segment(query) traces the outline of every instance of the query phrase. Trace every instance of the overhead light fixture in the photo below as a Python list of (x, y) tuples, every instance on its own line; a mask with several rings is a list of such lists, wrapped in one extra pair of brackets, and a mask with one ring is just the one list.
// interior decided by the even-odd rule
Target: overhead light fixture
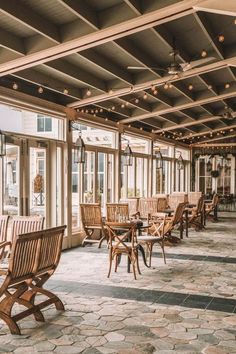
[(133, 162), (133, 154), (128, 142), (126, 147), (124, 151), (124, 165), (127, 166), (132, 166)]
[(78, 123), (74, 121), (70, 121), (69, 129), (73, 129), (79, 132), (79, 135), (75, 143), (73, 149), (74, 147), (73, 162), (76, 163), (85, 163), (85, 146), (84, 142), (82, 138), (82, 133), (80, 129), (77, 125)]
[(6, 155), (6, 136), (0, 129), (0, 157), (2, 157)]
[(184, 168), (184, 162), (181, 152), (179, 154), (179, 158), (178, 156), (176, 163), (177, 161), (177, 169), (179, 170), (183, 170)]
[(157, 150), (155, 154), (156, 160), (156, 169), (161, 169), (162, 171), (163, 167), (163, 157), (160, 150), (161, 149)]

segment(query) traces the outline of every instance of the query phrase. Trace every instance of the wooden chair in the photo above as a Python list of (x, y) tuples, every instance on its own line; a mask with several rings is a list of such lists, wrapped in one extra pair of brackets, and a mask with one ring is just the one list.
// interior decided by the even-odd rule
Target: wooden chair
[(98, 248), (100, 248), (102, 243), (105, 239), (108, 239), (102, 218), (101, 209), (101, 205), (98, 203), (87, 203), (85, 204), (80, 204), (82, 225), (86, 235), (82, 243), (83, 247), (87, 244), (98, 243)]
[[(171, 235), (171, 231), (177, 228), (180, 230), (180, 236), (181, 240), (183, 237), (184, 221), (184, 215), (186, 204), (186, 203), (182, 202), (184, 203), (179, 203), (174, 212), (172, 216), (167, 217), (165, 213), (157, 213), (153, 218), (153, 220), (154, 224), (160, 224), (165, 219), (166, 223), (165, 230), (165, 238), (169, 240), (171, 243), (175, 243), (180, 241), (180, 239), (177, 237)], [(153, 225), (150, 229), (150, 232), (153, 232), (152, 228), (155, 226)]]
[(140, 198), (139, 203), (139, 215), (140, 219), (150, 219), (151, 215), (157, 213), (158, 211), (158, 199), (156, 198)]
[(7, 231), (8, 227), (9, 217), (8, 215), (1, 215), (0, 218), (0, 243), (5, 242), (7, 239)]
[(196, 206), (199, 200), (199, 198), (203, 197), (202, 196), (202, 192), (189, 192), (188, 195), (188, 203), (193, 205), (195, 204)]
[(167, 198), (165, 197), (160, 197), (158, 198), (157, 199), (157, 210), (158, 212), (162, 212), (167, 209), (168, 205)]
[[(60, 299), (53, 293), (42, 287), (55, 271), (59, 262), (61, 253), (63, 237), (66, 226), (61, 226), (50, 229), (38, 231), (26, 234), (18, 235), (13, 242), (12, 250), (9, 263), (8, 270), (0, 270), (0, 275), (6, 275), (0, 289), (0, 298), (2, 298), (0, 305), (0, 317), (8, 326), (12, 334), (21, 334), (19, 327), (17, 323), (20, 320), (33, 314), (37, 321), (45, 321), (41, 310), (49, 305), (54, 304), (58, 310), (64, 310), (64, 306)], [(16, 314), (12, 315), (12, 309), (16, 303), (27, 308)], [(48, 299), (35, 304), (35, 300), (38, 294), (46, 296)]]
[(117, 272), (120, 257), (122, 254), (126, 254), (128, 258), (128, 262), (132, 265), (133, 272), (135, 280), (137, 279), (136, 274), (136, 268), (137, 266), (138, 273), (141, 274), (139, 267), (138, 256), (138, 245), (136, 241), (136, 225), (133, 223), (127, 223), (107, 222), (106, 225), (108, 231), (109, 239), (109, 266), (108, 277), (109, 279), (112, 267), (112, 262), (115, 261), (115, 272)]
[(197, 203), (196, 207), (188, 208), (188, 226), (190, 227), (194, 227), (196, 231), (198, 231), (204, 228), (203, 222), (204, 214), (204, 200), (202, 195), (198, 200)]
[(128, 198), (126, 199), (120, 199), (120, 203), (124, 204), (128, 204), (129, 212), (129, 217), (132, 218), (136, 217), (138, 214), (138, 208), (139, 202), (139, 198)]
[(170, 208), (175, 210), (179, 204), (180, 203), (188, 203), (188, 195), (185, 193), (177, 192), (173, 192), (173, 193), (169, 195), (168, 202), (168, 204)]
[(109, 222), (119, 222), (128, 221), (129, 219), (129, 206), (128, 204), (120, 203), (107, 203), (106, 206), (106, 216), (107, 214), (106, 220)]
[[(214, 194), (213, 199), (210, 201), (204, 201), (205, 209), (205, 221), (208, 218), (210, 218), (216, 221), (218, 220), (217, 215), (217, 208), (219, 201), (219, 196), (216, 194)], [(213, 212), (213, 215), (210, 214)]]
[(38, 231), (43, 229), (44, 223), (45, 218), (41, 216), (13, 216), (11, 226), (11, 239), (7, 241), (2, 242), (1, 246), (0, 259), (0, 260), (4, 258), (9, 257), (9, 253), (11, 250), (12, 244), (16, 237), (20, 234), (29, 233), (29, 232)]
[(167, 224), (166, 219), (166, 215), (164, 215), (163, 219), (161, 219), (159, 223), (155, 222), (153, 224), (149, 230), (149, 233), (146, 235), (137, 236), (137, 242), (142, 245), (146, 245), (146, 261), (148, 258), (148, 266), (151, 267), (151, 263), (153, 247), (155, 244), (159, 244), (161, 246), (164, 263), (166, 264), (165, 249), (164, 250), (165, 242), (165, 237), (166, 233), (170, 230), (166, 227)]

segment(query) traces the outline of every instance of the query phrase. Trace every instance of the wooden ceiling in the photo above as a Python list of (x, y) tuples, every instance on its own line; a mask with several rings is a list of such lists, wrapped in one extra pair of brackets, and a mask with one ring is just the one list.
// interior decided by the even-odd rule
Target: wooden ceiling
[[(236, 133), (236, 118), (231, 120), (222, 118), (222, 114), (226, 106), (234, 113), (236, 108), (236, 0), (188, 0), (182, 1), (174, 0), (41, 0), (0, 0), (0, 85), (13, 90), (13, 84), (17, 82), (17, 90), (38, 97), (78, 110), (78, 116), (87, 112), (104, 118), (152, 132), (170, 139), (192, 144), (214, 141), (234, 142)], [(178, 51), (176, 62), (181, 63), (188, 63), (202, 58), (202, 52), (206, 50), (206, 58), (214, 57), (200, 66), (188, 70), (178, 75), (169, 75), (166, 70), (173, 58), (169, 55), (173, 48), (173, 41)], [(128, 66), (144, 67), (144, 70), (128, 70)], [(41, 85), (43, 93), (37, 92)], [(156, 71), (156, 67), (164, 69)]]

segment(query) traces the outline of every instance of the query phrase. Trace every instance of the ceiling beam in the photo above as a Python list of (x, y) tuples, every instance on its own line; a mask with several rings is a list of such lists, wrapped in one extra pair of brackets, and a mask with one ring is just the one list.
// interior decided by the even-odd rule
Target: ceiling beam
[[(187, 138), (192, 138), (198, 136), (202, 136), (203, 134), (203, 136), (208, 134), (215, 133), (223, 131), (226, 131), (231, 129), (236, 128), (236, 124), (232, 124), (231, 126), (227, 126), (227, 127), (211, 129), (207, 131), (196, 133), (197, 134), (186, 135), (178, 138), (178, 140), (183, 140)], [(234, 121), (235, 123), (235, 120)]]
[(163, 131), (168, 131), (178, 129), (185, 128), (190, 126), (197, 125), (202, 123), (206, 123), (212, 121), (214, 121), (220, 118), (219, 116), (213, 116), (215, 117), (210, 116), (209, 117), (201, 118), (195, 120), (190, 122), (179, 124), (177, 126), (173, 126), (166, 128), (160, 129), (153, 132), (156, 133), (161, 133)]
[[(236, 133), (234, 131), (234, 133), (226, 135), (214, 137), (209, 138), (211, 139), (201, 140), (200, 144), (204, 143), (208, 143), (214, 141), (226, 140), (232, 138), (236, 137)], [(191, 146), (195, 146), (197, 147), (200, 145), (198, 144), (191, 144)], [(216, 146), (219, 146), (219, 144), (216, 144)]]
[(0, 29), (0, 46), (1, 46), (14, 52), (15, 53), (20, 54), (18, 55), (22, 56), (26, 54), (24, 46), (23, 40), (16, 36), (2, 29)]
[(71, 0), (56, 0), (60, 3), (76, 15), (76, 16), (84, 21), (96, 30), (98, 29), (98, 21), (96, 13), (92, 8), (88, 6), (85, 1)]
[(30, 28), (36, 32), (48, 38), (54, 42), (59, 43), (61, 42), (58, 28), (53, 24), (39, 15), (35, 12), (31, 10), (31, 8), (17, 0), (6, 1), (4, 0), (0, 0), (0, 12), (4, 13), (9, 16), (13, 18), (17, 21)]
[[(191, 14), (195, 11), (192, 6), (196, 4), (198, 0), (186, 0), (163, 8), (152, 11), (138, 17), (133, 18), (98, 31), (88, 31), (88, 33), (82, 36), (40, 51), (28, 55), (24, 57), (9, 61), (0, 65), (0, 74), (5, 75), (59, 58), (90, 48), (121, 38), (125, 35), (127, 36), (175, 19), (180, 18), (185, 15)], [(45, 26), (40, 26), (42, 31), (48, 28), (45, 23)], [(6, 0), (0, 0), (0, 4), (7, 4)], [(8, 6), (10, 11), (13, 6)], [(24, 13), (25, 6), (24, 5), (22, 13)], [(8, 1), (9, 4), (12, 4), (12, 1)], [(14, 0), (14, 2), (18, 3), (18, 1)]]
[[(157, 109), (152, 111), (151, 115), (149, 114), (144, 114), (131, 117), (122, 121), (123, 124), (129, 123), (133, 121), (146, 119), (151, 117), (174, 112), (178, 110), (181, 110), (213, 102), (216, 102), (220, 100), (225, 99), (236, 96), (236, 83), (231, 83), (231, 87), (228, 89), (222, 89), (218, 96), (211, 96), (213, 97), (206, 96), (199, 99), (195, 101), (176, 105), (173, 107), (168, 108), (159, 110)], [(69, 106), (73, 106), (73, 103), (72, 105)]]
[(202, 11), (219, 14), (224, 15), (232, 16), (236, 16), (236, 5), (235, 0), (226, 0), (222, 1), (216, 0), (207, 0), (203, 1), (194, 5), (194, 9), (196, 9), (196, 11)]

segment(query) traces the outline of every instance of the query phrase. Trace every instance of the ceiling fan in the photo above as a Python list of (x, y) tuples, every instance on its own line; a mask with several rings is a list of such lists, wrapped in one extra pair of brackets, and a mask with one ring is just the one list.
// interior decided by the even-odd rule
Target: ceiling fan
[(170, 75), (177, 75), (194, 68), (205, 64), (215, 59), (214, 57), (208, 57), (188, 62), (180, 63), (177, 61), (176, 57), (179, 53), (178, 49), (175, 48), (175, 40), (172, 51), (168, 54), (173, 58), (172, 60), (167, 68), (153, 67), (148, 67), (128, 66), (127, 69), (130, 70), (150, 70), (161, 71), (165, 72)]
[(223, 118), (229, 120), (234, 120), (232, 119), (236, 118), (236, 112), (233, 111), (230, 107), (226, 106), (225, 106), (224, 110), (223, 110), (221, 115), (222, 117)]

